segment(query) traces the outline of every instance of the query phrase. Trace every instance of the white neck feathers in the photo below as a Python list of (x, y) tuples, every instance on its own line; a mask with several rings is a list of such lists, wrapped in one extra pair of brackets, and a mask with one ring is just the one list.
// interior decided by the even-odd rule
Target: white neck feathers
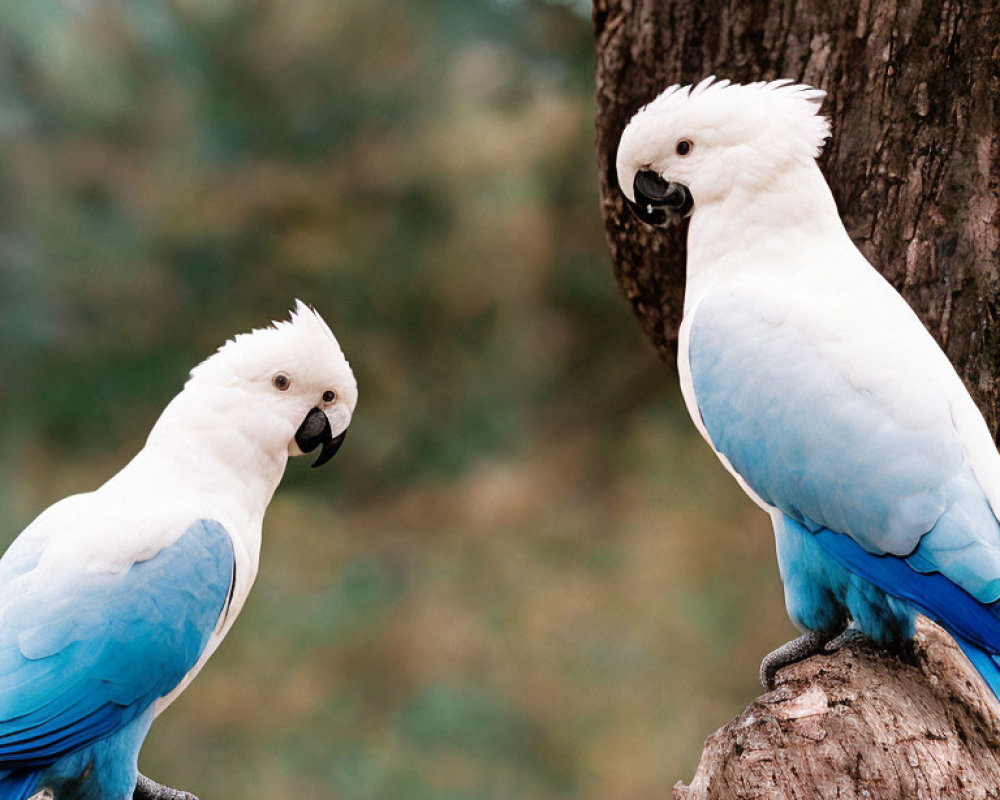
[[(765, 191), (751, 193), (737, 184), (732, 192), (722, 200), (708, 205), (696, 205), (689, 228), (687, 247), (687, 281), (685, 312), (719, 281), (745, 270), (748, 264), (764, 264), (775, 269), (807, 269), (818, 253), (825, 249), (853, 246), (845, 230), (829, 188), (815, 161), (807, 164), (800, 163), (776, 176)], [(790, 255), (795, 263), (788, 263)]]

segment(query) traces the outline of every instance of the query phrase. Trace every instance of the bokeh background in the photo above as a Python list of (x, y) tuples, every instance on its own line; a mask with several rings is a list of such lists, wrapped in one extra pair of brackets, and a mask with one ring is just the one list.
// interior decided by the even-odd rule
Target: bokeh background
[(592, 44), (587, 4), (524, 0), (0, 0), (0, 535), (6, 543), (49, 502), (100, 484), (131, 456), (190, 368), (231, 335), (285, 315), (295, 296), (314, 304), (329, 320), (356, 370), (362, 395), (350, 436), (339, 457), (320, 472), (293, 461), (267, 516), (260, 578), (238, 625), (201, 676), (155, 725), (139, 763), (149, 775), (214, 800), (277, 798), (368, 800), (663, 797), (695, 768), (703, 738), (755, 697), (758, 658), (789, 636), (766, 519), (739, 492), (686, 420), (672, 373), (657, 361), (613, 283), (598, 207), (592, 120)]

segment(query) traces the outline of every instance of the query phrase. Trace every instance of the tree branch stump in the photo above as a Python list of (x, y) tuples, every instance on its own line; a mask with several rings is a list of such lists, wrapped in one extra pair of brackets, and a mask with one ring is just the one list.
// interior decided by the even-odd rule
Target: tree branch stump
[(981, 800), (1000, 797), (1000, 707), (951, 638), (931, 622), (921, 618), (911, 651), (891, 654), (866, 643), (852, 644), (830, 655), (814, 657), (779, 671), (777, 689), (754, 700), (741, 714), (708, 738), (699, 766), (690, 785), (677, 784), (672, 791), (675, 800), (840, 800), (855, 798), (870, 800), (910, 800), (914, 798), (965, 798)]

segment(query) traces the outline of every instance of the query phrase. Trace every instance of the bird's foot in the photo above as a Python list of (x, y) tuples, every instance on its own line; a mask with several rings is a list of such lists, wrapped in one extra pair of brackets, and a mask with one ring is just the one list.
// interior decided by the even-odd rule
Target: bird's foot
[(133, 794), (133, 800), (199, 800), (196, 796), (188, 792), (174, 789), (158, 783), (140, 773)]
[(773, 691), (775, 687), (774, 681), (778, 670), (814, 655), (831, 652), (863, 635), (855, 629), (847, 628), (834, 634), (808, 632), (774, 650), (763, 659), (760, 666), (760, 680), (765, 691)]
[(839, 634), (825, 642), (823, 649), (826, 653), (831, 653), (843, 648), (862, 642), (868, 641), (868, 637), (859, 629), (853, 626), (849, 626)]

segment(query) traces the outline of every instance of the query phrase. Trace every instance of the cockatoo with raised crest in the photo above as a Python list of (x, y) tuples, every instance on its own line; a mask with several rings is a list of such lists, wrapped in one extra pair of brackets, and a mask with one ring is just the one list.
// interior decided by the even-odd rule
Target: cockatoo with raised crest
[(904, 300), (866, 260), (849, 238), (816, 159), (831, 128), (819, 111), (824, 92), (786, 80), (740, 85), (710, 78), (693, 87), (672, 86), (636, 114), (623, 132), (617, 155), (618, 184), (638, 218), (657, 227), (688, 215), (686, 291), (678, 357), (682, 394), (695, 425), (745, 491), (772, 519), (788, 613), (806, 634), (765, 658), (761, 672), (766, 687), (779, 667), (821, 650), (849, 625), (879, 643), (897, 643), (912, 636), (915, 614), (924, 614), (949, 631), (993, 691), (1000, 695), (1000, 459), (987, 425), (950, 362)]
[(18, 537), (0, 560), (0, 800), (23, 800), (33, 795), (61, 800), (127, 800), (132, 797), (177, 800), (193, 796), (162, 786), (138, 774), (137, 755), (153, 720), (195, 676), (229, 630), (244, 603), (257, 573), (263, 518), (289, 457), (319, 450), (315, 467), (329, 460), (342, 444), (358, 398), (355, 379), (335, 337), (319, 314), (299, 301), (289, 320), (233, 338), (191, 372), (189, 380), (157, 420), (142, 450), (118, 473), (94, 491), (69, 497), (44, 510)]

